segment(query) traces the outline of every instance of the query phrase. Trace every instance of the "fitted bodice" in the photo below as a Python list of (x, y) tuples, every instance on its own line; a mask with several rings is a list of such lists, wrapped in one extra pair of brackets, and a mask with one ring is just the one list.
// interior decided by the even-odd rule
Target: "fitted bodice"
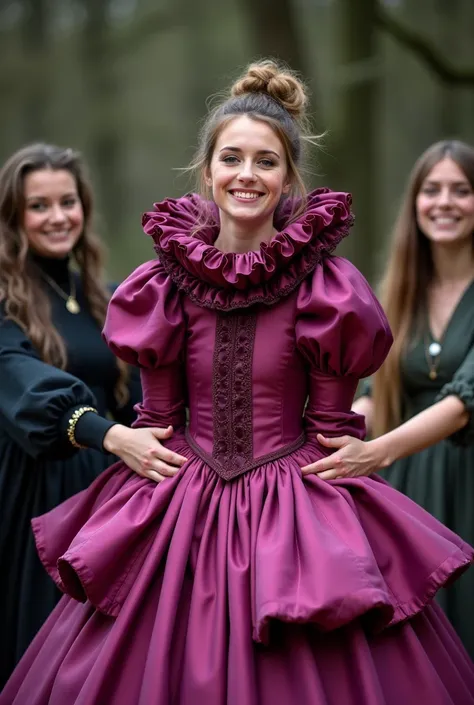
[[(295, 333), (295, 295), (271, 309), (264, 307), (254, 312), (216, 313), (208, 310), (204, 311), (190, 301), (185, 307), (189, 326), (186, 347), (186, 377), (188, 381), (189, 425), (191, 435), (202, 448), (217, 457), (230, 451), (239, 449), (248, 459), (274, 452), (284, 445), (295, 442), (301, 434), (304, 405), (308, 394), (308, 382), (303, 360), (296, 348)], [(279, 324), (275, 327), (275, 314)]]

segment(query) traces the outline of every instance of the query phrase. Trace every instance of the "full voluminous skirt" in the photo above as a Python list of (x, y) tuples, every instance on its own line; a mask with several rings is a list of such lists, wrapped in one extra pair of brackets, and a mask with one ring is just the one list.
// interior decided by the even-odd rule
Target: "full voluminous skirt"
[(474, 701), (474, 666), (440, 609), (430, 603), (437, 590), (464, 570), (473, 559), (473, 550), (430, 515), (377, 477), (326, 482), (312, 476), (302, 479), (300, 467), (315, 458), (307, 448), (253, 470), (230, 482), (223, 481), (183, 440), (175, 439), (171, 447), (191, 458), (175, 477), (156, 485), (138, 476), (120, 462), (103, 473), (90, 488), (33, 522), (40, 558), (65, 595), (26, 653), (0, 697), (0, 705), (312, 705), (472, 705)]

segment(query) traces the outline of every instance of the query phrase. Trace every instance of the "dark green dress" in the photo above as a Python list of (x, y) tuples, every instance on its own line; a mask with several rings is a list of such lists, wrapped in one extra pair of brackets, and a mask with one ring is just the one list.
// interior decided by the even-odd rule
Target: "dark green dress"
[[(474, 544), (474, 414), (467, 426), (450, 438), (414, 455), (398, 461), (382, 473), (390, 483), (426, 509), (470, 544)], [(429, 367), (426, 354), (426, 338), (416, 340), (408, 350), (402, 361), (403, 422), (450, 394), (455, 394), (461, 398), (470, 412), (474, 411), (474, 281), (464, 293), (449, 322), (441, 341), (442, 349), (437, 366), (437, 379), (431, 380), (429, 376)], [(438, 594), (438, 600), (474, 659), (474, 569), (470, 568), (455, 584)]]

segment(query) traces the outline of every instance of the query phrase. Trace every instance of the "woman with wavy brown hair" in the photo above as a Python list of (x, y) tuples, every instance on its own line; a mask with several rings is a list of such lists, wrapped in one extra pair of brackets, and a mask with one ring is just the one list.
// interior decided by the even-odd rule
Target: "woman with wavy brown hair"
[(72, 150), (38, 143), (17, 151), (4, 165), (0, 173), (0, 557), (2, 580), (0, 586), (0, 685), (5, 681), (15, 664), (61, 595), (44, 570), (36, 554), (30, 518), (48, 511), (88, 485), (115, 459), (111, 452), (127, 460), (134, 470), (149, 477), (172, 472), (183, 460), (163, 448), (158, 439), (168, 437), (172, 431), (127, 428), (134, 418), (133, 407), (142, 398), (138, 376), (130, 377), (127, 365), (115, 358), (101, 338), (110, 292), (104, 281), (102, 246), (90, 228), (93, 214), (92, 195), (79, 154)]
[[(328, 440), (327, 446), (340, 450), (315, 466), (323, 477), (351, 477), (385, 468), (384, 476), (397, 488), (409, 496), (470, 543), (474, 543), (474, 358), (474, 148), (461, 142), (448, 140), (436, 143), (421, 155), (411, 173), (395, 227), (381, 289), (381, 301), (394, 334), (394, 345), (384, 364), (353, 406), (353, 410), (365, 415), (367, 428), (375, 440), (363, 443), (348, 437)], [(471, 607), (474, 593), (474, 571), (468, 571), (459, 581), (439, 595), (439, 600), (474, 658), (474, 612)]]

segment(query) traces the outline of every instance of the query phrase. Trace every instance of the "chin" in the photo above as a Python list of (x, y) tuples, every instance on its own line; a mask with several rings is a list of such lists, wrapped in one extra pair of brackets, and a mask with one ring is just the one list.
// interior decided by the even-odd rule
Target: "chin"
[(434, 243), (446, 244), (451, 243), (460, 243), (467, 239), (465, 235), (458, 233), (440, 232), (431, 234), (430, 240)]
[(44, 257), (54, 259), (62, 259), (70, 255), (76, 243), (63, 243), (65, 244), (58, 245), (54, 247), (49, 247), (33, 248), (39, 255)]
[(259, 223), (273, 217), (273, 213), (268, 213), (266, 209), (265, 211), (248, 208), (244, 206), (241, 208), (235, 208), (227, 211), (227, 216), (236, 222), (250, 223), (252, 222)]

